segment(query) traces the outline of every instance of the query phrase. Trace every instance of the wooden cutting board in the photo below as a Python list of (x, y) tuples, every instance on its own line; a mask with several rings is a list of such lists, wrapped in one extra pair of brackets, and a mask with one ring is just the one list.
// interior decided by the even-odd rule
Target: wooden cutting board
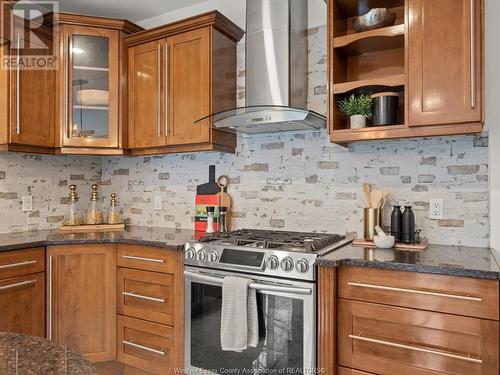
[[(428, 240), (424, 238), (420, 243), (416, 244), (395, 243), (393, 249), (397, 250), (414, 251), (425, 251), (428, 247)], [(353, 245), (357, 247), (365, 247), (376, 248), (376, 247), (373, 241), (369, 241), (364, 239), (357, 239), (353, 241)]]
[(226, 207), (226, 226), (228, 230), (231, 230), (231, 218), (232, 200), (231, 196), (227, 192), (227, 188), (229, 183), (229, 179), (227, 175), (222, 175), (217, 179), (217, 183), (221, 190), (218, 194), (219, 198), (219, 206)]

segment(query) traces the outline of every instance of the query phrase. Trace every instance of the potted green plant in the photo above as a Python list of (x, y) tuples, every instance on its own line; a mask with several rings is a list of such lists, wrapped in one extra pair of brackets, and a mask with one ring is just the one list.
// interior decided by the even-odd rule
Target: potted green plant
[(351, 94), (349, 97), (339, 101), (338, 103), (340, 111), (351, 117), (350, 118), (350, 128), (355, 129), (362, 128), (366, 126), (366, 118), (371, 117), (372, 105), (372, 98), (368, 95), (359, 95)]

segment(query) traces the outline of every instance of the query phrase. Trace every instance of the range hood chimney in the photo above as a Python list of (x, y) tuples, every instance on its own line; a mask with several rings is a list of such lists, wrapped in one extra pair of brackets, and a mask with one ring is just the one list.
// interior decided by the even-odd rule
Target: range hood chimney
[(308, 67), (307, 10), (307, 0), (247, 0), (246, 9), (246, 106), (209, 115), (215, 128), (237, 133), (252, 134), (326, 128), (326, 117), (307, 110), (308, 81), (307, 74)]

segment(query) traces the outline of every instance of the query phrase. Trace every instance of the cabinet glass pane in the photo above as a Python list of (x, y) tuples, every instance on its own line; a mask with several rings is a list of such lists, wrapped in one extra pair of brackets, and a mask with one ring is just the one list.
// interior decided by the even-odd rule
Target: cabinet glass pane
[(83, 35), (72, 35), (70, 51), (72, 64), (71, 71), (72, 80), (71, 84), (72, 96), (71, 110), (72, 126), (72, 137), (97, 138), (108, 138), (109, 131), (109, 38)]

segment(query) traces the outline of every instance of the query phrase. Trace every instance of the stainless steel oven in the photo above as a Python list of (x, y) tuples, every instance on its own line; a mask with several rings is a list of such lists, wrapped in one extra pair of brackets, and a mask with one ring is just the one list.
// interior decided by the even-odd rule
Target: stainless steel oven
[[(315, 367), (316, 339), (316, 287), (314, 282), (268, 277), (259, 275), (186, 266), (185, 271), (185, 374), (287, 374), (312, 373)], [(249, 348), (239, 353), (222, 351), (220, 340), (220, 325), (222, 302), (222, 285), (224, 277), (230, 275), (242, 277), (253, 280), (249, 287), (256, 289), (259, 320), (259, 342), (256, 348)]]

